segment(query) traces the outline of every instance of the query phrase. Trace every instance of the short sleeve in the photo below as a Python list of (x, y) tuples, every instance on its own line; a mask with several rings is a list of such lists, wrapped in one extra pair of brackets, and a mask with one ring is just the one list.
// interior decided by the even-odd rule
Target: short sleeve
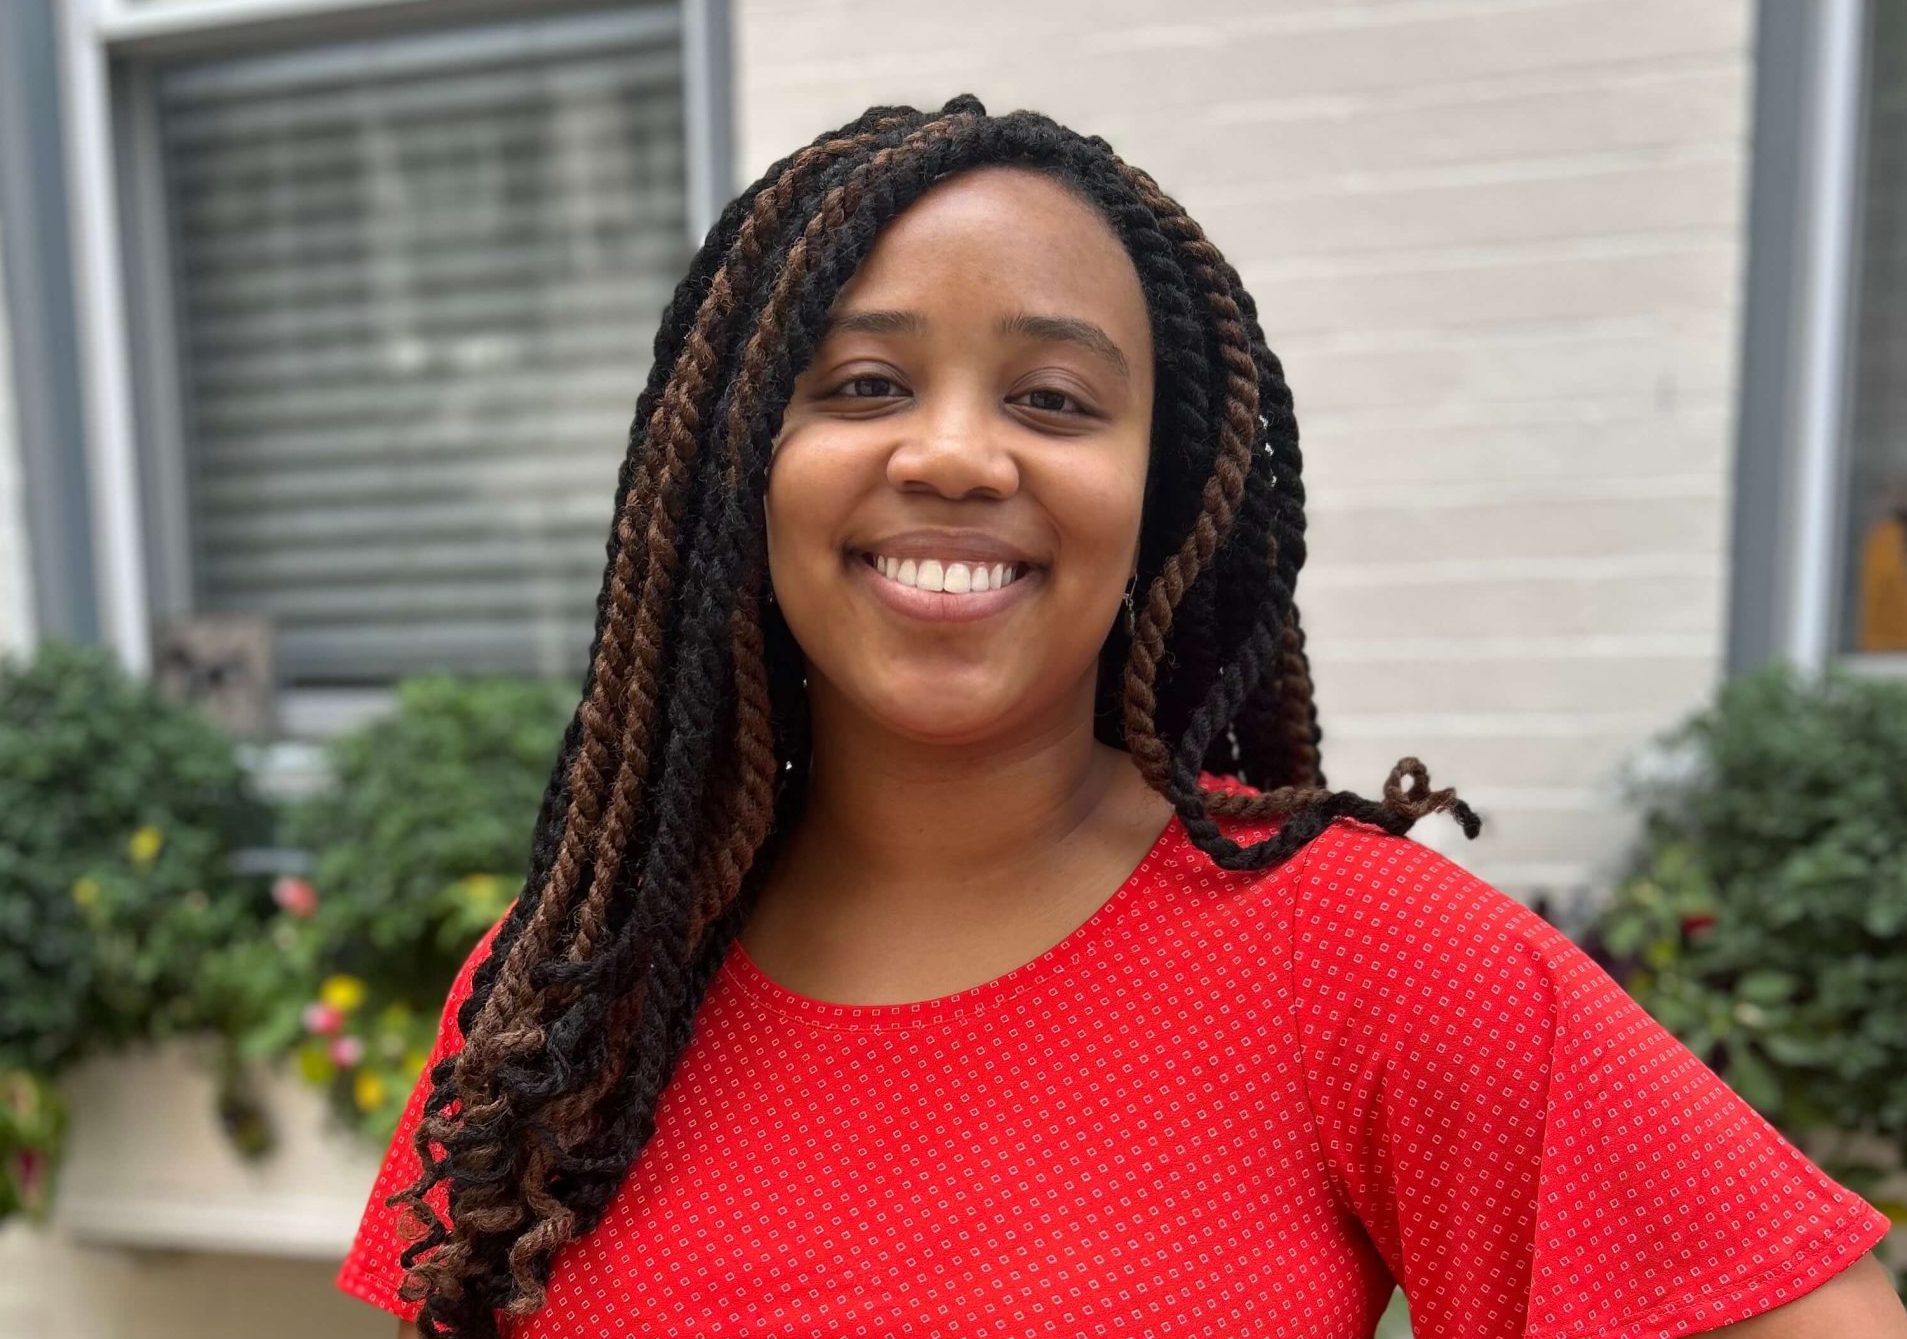
[[(385, 1205), (386, 1198), (415, 1182), (423, 1167), (412, 1142), (432, 1087), (430, 1072), (441, 1060), (461, 1048), (462, 1037), (457, 1018), (458, 1009), (470, 995), (475, 970), (488, 955), (492, 942), (507, 916), (507, 912), (482, 935), (461, 966), (445, 999), (433, 1048), (406, 1103), (383, 1159), (352, 1243), (333, 1281), (338, 1288), (405, 1320), (415, 1320), (422, 1304), (397, 1296), (405, 1271), (399, 1258), (410, 1242), (400, 1235), (401, 1209)], [(449, 1224), (448, 1185), (441, 1181), (424, 1196), (445, 1224)]]
[(1742, 1320), (1794, 1300), (1853, 1263), (1890, 1230), (1885, 1214), (1825, 1174), (1632, 998), (1579, 947), (1528, 907), (1425, 846), (1355, 820), (1337, 819), (1305, 849), (1292, 911), (1292, 986), (1305, 1089), (1331, 1181), (1406, 1295), (1416, 1339), (1670, 1339)]

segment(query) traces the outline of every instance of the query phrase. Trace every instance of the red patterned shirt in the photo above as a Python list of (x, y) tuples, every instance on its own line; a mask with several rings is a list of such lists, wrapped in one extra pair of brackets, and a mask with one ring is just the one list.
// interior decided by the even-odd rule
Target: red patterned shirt
[[(504, 1332), (527, 1339), (633, 1336), (1146, 1336), (1365, 1339), (1400, 1284), (1419, 1339), (1669, 1339), (1737, 1321), (1791, 1301), (1852, 1264), (1890, 1229), (1885, 1215), (1821, 1172), (1562, 934), (1521, 903), (1420, 843), (1344, 818), (1272, 871), (1226, 872), (1194, 846), (1175, 815), (1129, 878), (1083, 924), (1031, 962), (974, 988), (916, 1004), (841, 1005), (799, 995), (768, 979), (736, 943), (703, 1001), (693, 1039), (662, 1099), (656, 1131), (595, 1230), (556, 1256), (545, 1309)], [(414, 1091), (336, 1285), (404, 1319), (395, 1215), (382, 1201), (417, 1172), (411, 1137), (428, 1079)], [(433, 1063), (461, 1043), (453, 1015), (492, 936), (484, 936), (450, 992)], [(1219, 820), (1237, 841), (1263, 838), (1276, 821)]]

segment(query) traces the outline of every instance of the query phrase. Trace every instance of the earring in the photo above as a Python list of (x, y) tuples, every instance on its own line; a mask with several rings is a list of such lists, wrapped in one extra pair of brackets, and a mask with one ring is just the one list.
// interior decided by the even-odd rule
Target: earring
[(1136, 585), (1137, 573), (1136, 568), (1130, 578), (1124, 593), (1123, 602), (1123, 615), (1125, 631), (1128, 637), (1133, 635), (1135, 623), (1134, 589)]

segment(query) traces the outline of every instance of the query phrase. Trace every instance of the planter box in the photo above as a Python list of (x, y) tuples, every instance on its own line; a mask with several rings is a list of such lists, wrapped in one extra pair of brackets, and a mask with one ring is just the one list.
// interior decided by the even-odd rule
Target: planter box
[(273, 1151), (254, 1163), (237, 1154), (219, 1127), (207, 1050), (198, 1042), (174, 1042), (90, 1061), (68, 1072), (61, 1085), (70, 1106), (69, 1139), (54, 1191), (53, 1223), (77, 1243), (338, 1260), (347, 1250), (378, 1170), (381, 1151), (348, 1131), (327, 1129), (324, 1096), (288, 1071), (257, 1069), (257, 1089), (277, 1137)]

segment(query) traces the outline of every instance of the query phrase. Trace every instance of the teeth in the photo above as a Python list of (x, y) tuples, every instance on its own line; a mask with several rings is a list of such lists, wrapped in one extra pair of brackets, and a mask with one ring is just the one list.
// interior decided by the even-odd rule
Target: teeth
[(1024, 569), (1013, 563), (986, 564), (932, 559), (896, 558), (875, 554), (874, 565), (884, 578), (919, 589), (952, 593), (975, 593), (998, 589), (1024, 576)]

